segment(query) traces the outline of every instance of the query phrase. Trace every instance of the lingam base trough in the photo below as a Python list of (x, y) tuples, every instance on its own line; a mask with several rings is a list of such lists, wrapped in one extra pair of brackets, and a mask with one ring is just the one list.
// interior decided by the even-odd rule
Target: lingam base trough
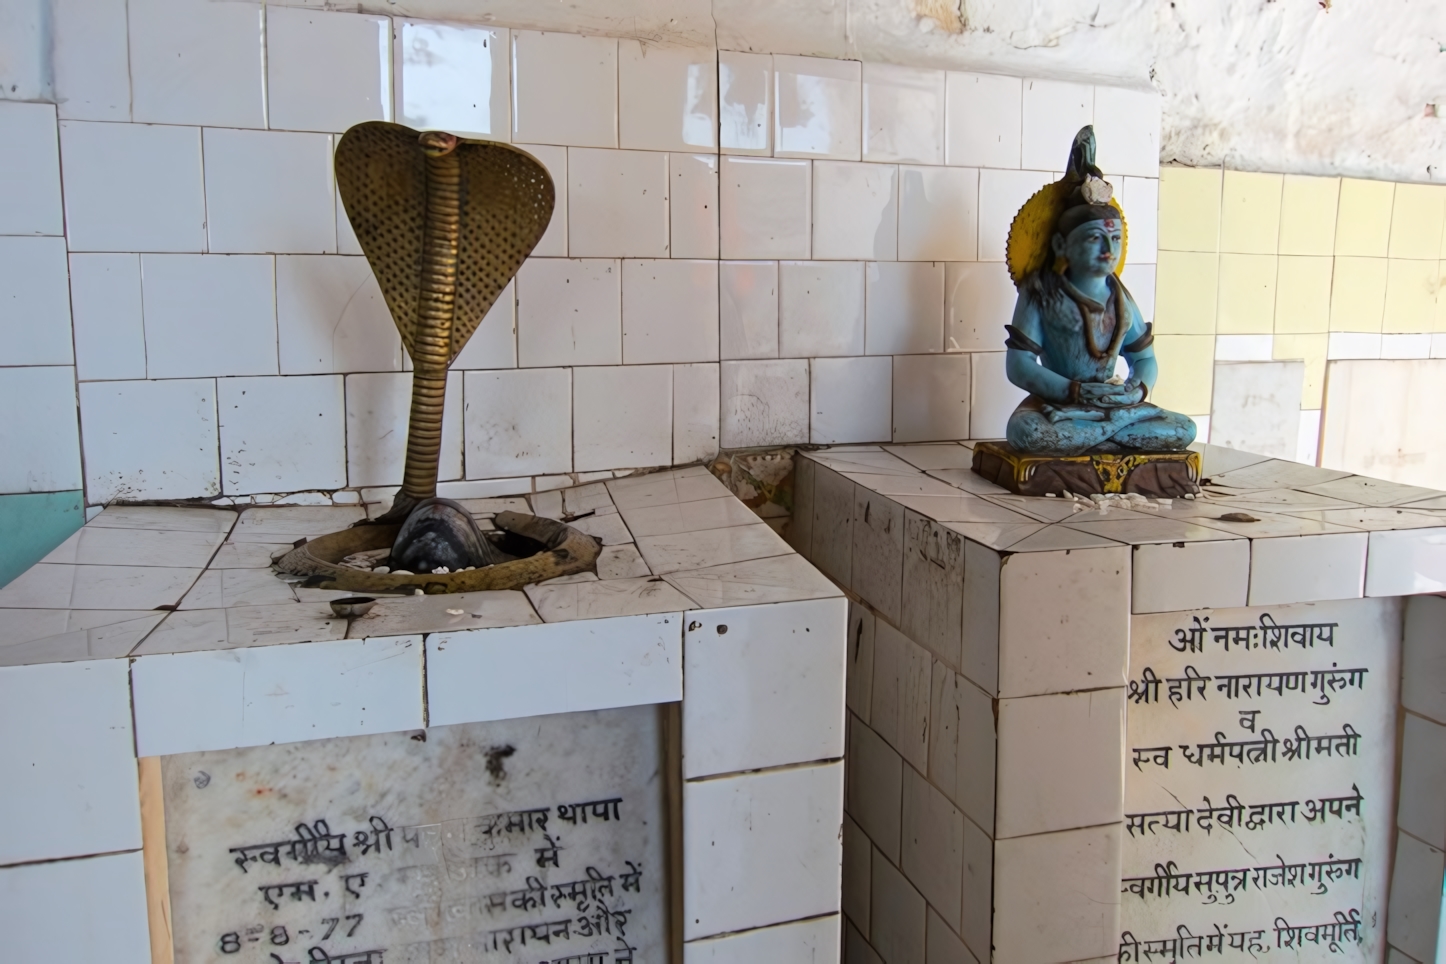
[(508, 511), (497, 514), (493, 523), (501, 530), (541, 545), (541, 551), (490, 566), (462, 572), (402, 574), (364, 571), (339, 564), (353, 553), (392, 547), (401, 524), (364, 524), (302, 542), (275, 562), (279, 571), (308, 577), (307, 585), (319, 589), (365, 592), (405, 592), (419, 589), (426, 594), (436, 594), (515, 589), (557, 577), (594, 569), (602, 545), (594, 538), (556, 520)]

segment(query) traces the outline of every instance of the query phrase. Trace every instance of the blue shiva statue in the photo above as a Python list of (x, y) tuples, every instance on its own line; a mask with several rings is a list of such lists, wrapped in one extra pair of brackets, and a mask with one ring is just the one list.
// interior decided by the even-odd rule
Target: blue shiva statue
[[(1190, 417), (1165, 410), (1147, 400), (1158, 376), (1152, 332), (1120, 278), (1128, 237), (1122, 209), (1094, 163), (1095, 143), (1093, 128), (1086, 126), (1075, 137), (1064, 178), (1042, 189), (1022, 208), (1010, 230), (1008, 264), (1019, 292), (1007, 340), (1006, 372), (1010, 382), (1030, 393), (1007, 421), (1007, 442), (1021, 455), (1074, 456), (1099, 453), (1172, 452), (1184, 450), (1195, 438), (1195, 425)], [(1123, 359), (1129, 374), (1117, 375), (1117, 359)]]

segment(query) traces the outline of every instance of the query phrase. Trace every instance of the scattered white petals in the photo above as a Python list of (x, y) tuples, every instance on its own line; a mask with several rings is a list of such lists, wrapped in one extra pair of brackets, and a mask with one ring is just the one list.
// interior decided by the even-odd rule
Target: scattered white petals
[(447, 614), (456, 616), (465, 614), (463, 609), (450, 608), (445, 610)]
[(432, 574), (450, 574), (450, 569), (445, 566), (440, 566), (431, 570)]

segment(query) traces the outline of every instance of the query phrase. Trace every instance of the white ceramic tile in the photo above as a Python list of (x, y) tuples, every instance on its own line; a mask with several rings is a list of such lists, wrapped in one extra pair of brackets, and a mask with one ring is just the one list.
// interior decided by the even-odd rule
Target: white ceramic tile
[(720, 372), (718, 364), (700, 364), (673, 367), (673, 464), (684, 464), (695, 461), (711, 459), (719, 450), (720, 424)]
[(840, 959), (841, 948), (840, 927), (841, 919), (837, 914), (823, 917), (686, 943), (683, 950), (683, 964), (751, 964), (758, 961), (835, 961)]
[(1002, 168), (1017, 168), (1021, 166), (1022, 82), (1020, 78), (998, 75), (964, 73), (951, 71), (947, 74), (946, 155), (948, 165)]
[(967, 262), (947, 264), (945, 280), (945, 351), (999, 352), (1005, 337), (1004, 326), (1012, 318), (1017, 292), (1003, 262)]
[(1123, 546), (1116, 548), (1020, 553), (1009, 556), (1002, 568), (1000, 593), (999, 692), (1004, 698), (1123, 685), (1129, 633), (1130, 550)]
[[(449, 633), (467, 630), (536, 625), (541, 621), (523, 592), (516, 590), (500, 590), (428, 596), (382, 597), (366, 616), (351, 623), (348, 634), (352, 638), (429, 633)], [(304, 597), (313, 590), (298, 589), (298, 594)]]
[(430, 726), (673, 701), (682, 699), (682, 615), (675, 613), (435, 634), (427, 639), (427, 700)]
[[(143, 859), (139, 851), (91, 858), (0, 869), (0, 898), (5, 901), (10, 924), (7, 953), (19, 961), (60, 959), (61, 955), (75, 961), (107, 959), (115, 964), (148, 964), (152, 959), (148, 929)], [(66, 933), (64, 951), (56, 950), (56, 930)], [(76, 920), (73, 909), (79, 905), (92, 909)]]
[(92, 504), (118, 499), (181, 499), (220, 495), (215, 383), (210, 379), (187, 380), (110, 382), (81, 384), (79, 394), (81, 421), (83, 426), (87, 500)]
[(318, 254), (336, 251), (332, 138), (326, 134), (208, 129), (203, 132), (207, 210), (208, 251), (215, 253), (281, 252)]
[(720, 254), (725, 259), (757, 259), (806, 258), (810, 256), (812, 203), (811, 177), (813, 168), (809, 162), (754, 158), (723, 157), (720, 161)]
[(495, 140), (508, 141), (511, 127), (510, 36), (506, 28), (399, 20), (394, 21), (394, 55), (396, 116), (400, 123), (419, 129), (438, 129)]
[(684, 784), (683, 796), (683, 844), (685, 865), (710, 866), (708, 874), (687, 874), (683, 886), (685, 940), (834, 912), (838, 910), (841, 876), (840, 828), (842, 819), (843, 765), (835, 763)]
[(603, 580), (582, 581), (570, 583), (555, 581), (528, 587), (527, 596), (546, 623), (553, 623), (674, 612), (696, 608), (696, 604), (673, 586), (648, 576)]
[(138, 0), (127, 5), (132, 119), (138, 122), (253, 128), (265, 127), (265, 88), (262, 75), (263, 12), (260, 3), (196, 4), (178, 0)]
[(900, 167), (898, 222), (898, 258), (909, 261), (972, 261), (977, 257), (979, 171), (971, 168), (918, 167), (905, 165)]
[(935, 660), (933, 667), (930, 706), (929, 768), (930, 778), (976, 824), (993, 830), (995, 822), (997, 723), (995, 701), (972, 682)]
[(1155, 264), (1143, 264), (1131, 262), (1127, 264), (1121, 276), (1122, 281), (1134, 300), (1143, 320), (1147, 323), (1153, 323), (1155, 314), (1156, 268)]
[(1387, 935), (1391, 944), (1423, 962), (1432, 960), (1437, 950), (1441, 905), (1438, 895), (1442, 890), (1443, 868), (1446, 858), (1442, 851), (1400, 831), (1397, 836), (1387, 917)]
[(1404, 714), (1397, 824), (1400, 828), (1439, 849), (1446, 848), (1446, 808), (1440, 805), (1446, 794), (1446, 727), (1413, 714)]
[[(902, 598), (900, 625), (906, 635), (917, 641), (951, 668), (958, 668), (960, 661), (962, 594), (964, 578), (964, 537), (912, 510), (904, 515)], [(940, 667), (935, 666), (936, 678)]]
[(1093, 121), (1098, 145), (1096, 162), (1103, 170), (1147, 178), (1157, 177), (1159, 170), (1161, 97), (1154, 91), (1141, 91), (1115, 87), (1097, 86), (1094, 90)]
[(272, 129), (340, 132), (367, 120), (392, 120), (391, 21), (385, 17), (268, 6), (266, 20), (268, 124)]
[(70, 302), (64, 238), (44, 237), (0, 237), (0, 346), (0, 365), (69, 365), (73, 363)]
[(887, 861), (875, 859), (870, 862), (872, 871), (870, 939), (884, 961), (924, 961), (926, 932), (926, 902), (909, 880)]
[(1207, 608), (1242, 608), (1247, 598), (1250, 569), (1250, 543), (1243, 539), (1227, 541), (1161, 543), (1133, 546), (1132, 611), (1137, 613), (1160, 612)]
[(917, 770), (927, 770), (929, 726), (932, 688), (932, 658), (927, 651), (881, 619), (875, 627), (874, 676), (871, 695), (870, 726), (886, 740)]
[(133, 656), (230, 651), (235, 652), (251, 647), (277, 647), (285, 644), (308, 643), (341, 639), (346, 635), (346, 621), (334, 616), (320, 597), (335, 598), (335, 593), (317, 590), (301, 590), (313, 597), (307, 601), (234, 607), (229, 609), (183, 610), (172, 614), (132, 652)]
[(786, 359), (782, 360), (726, 361), (720, 364), (720, 444), (724, 449), (800, 443), (809, 436), (809, 363), (807, 359)]
[(571, 257), (622, 257), (667, 258), (669, 250), (668, 155), (664, 153), (573, 148), (568, 151), (568, 251)]
[(1446, 528), (1420, 528), (1408, 530), (1369, 533), (1365, 591), (1367, 596), (1405, 595), (1446, 590)]
[[(1215, 340), (1215, 360), (1220, 361), (1245, 362), (1270, 362), (1273, 357), (1273, 335), (1218, 335)], [(1222, 443), (1229, 447), (1241, 447)]]
[(87, 522), (89, 528), (113, 528), (214, 533), (228, 533), (237, 521), (237, 512), (224, 508), (189, 508), (173, 506), (150, 506), (126, 505), (108, 507)]
[(1116, 688), (999, 701), (996, 840), (1119, 821), (1123, 812), (1124, 758), (1124, 689)]
[(1435, 596), (1420, 596), (1406, 601), (1403, 643), (1401, 704), (1406, 708), (1446, 725), (1446, 646), (1442, 646), (1442, 635), (1446, 625), (1441, 619), (1446, 598)]
[(1254, 606), (1336, 599), (1361, 598), (1363, 591), (1368, 536), (1365, 532), (1252, 540), (1251, 579), (1248, 605)]
[[(845, 600), (836, 598), (771, 606), (707, 611), (689, 615), (684, 641), (684, 669), (687, 697), (683, 705), (683, 766), (685, 779), (731, 772), (843, 757), (844, 747), (844, 714)], [(750, 707), (742, 718), (737, 712), (740, 706)]]
[(841, 596), (835, 586), (799, 556), (787, 554), (666, 575), (666, 581), (685, 593), (702, 608), (754, 605)]
[(931, 906), (928, 910), (926, 928), (926, 964), (974, 964), (975, 959), (961, 940), (949, 927)]
[(768, 156), (771, 152), (773, 77), (773, 59), (771, 55), (720, 50), (718, 54), (720, 146), (724, 153)]
[(853, 357), (849, 358), (816, 358), (811, 363), (812, 372), (810, 441), (816, 444), (885, 441), (891, 439), (890, 408), (892, 393), (892, 357)]
[[(398, 485), (402, 477), (411, 394), (411, 373), (348, 374), (346, 381), (348, 484), (353, 487)], [(445, 480), (460, 479), (463, 474), (463, 373), (454, 370), (448, 374), (438, 479)]]
[(276, 302), (280, 372), (285, 375), (359, 372), (399, 371), (402, 367), (403, 348), (383, 296), (365, 258), (342, 256), (281, 256), (276, 259)]
[[(729, 491), (705, 468), (695, 466), (656, 474), (649, 473), (630, 477), (620, 477), (605, 484), (617, 508), (621, 510), (644, 506), (665, 505), (715, 499), (729, 495)], [(534, 511), (538, 507), (534, 500)]]
[(532, 257), (566, 257), (568, 250), (567, 224), (568, 220), (568, 205), (567, 148), (558, 145), (516, 145), (544, 165), (552, 179), (555, 195), (555, 203), (552, 218), (546, 231), (532, 252)]
[(221, 379), (218, 383), (217, 404), (224, 491), (228, 494), (341, 488), (347, 484), (343, 377), (339, 375)]
[(899, 860), (901, 840), (903, 761), (897, 752), (870, 727), (855, 720), (850, 726), (848, 805), (850, 816), (856, 820), (871, 840), (892, 860)]
[(1422, 359), (1430, 357), (1432, 336), (1428, 334), (1382, 334), (1381, 359)]
[(514, 30), (512, 34), (513, 50), (513, 140), (519, 142), (596, 147), (617, 147), (618, 99), (618, 43), (610, 38)]
[(743, 524), (736, 510), (728, 521), (737, 524), (720, 526), (721, 518), (697, 524), (713, 524), (715, 528), (700, 529), (690, 532), (662, 533), (656, 535), (637, 535), (638, 547), (651, 570), (659, 575), (696, 570), (788, 554), (788, 544), (769, 526), (755, 519), (751, 524)]
[(13, 666), (113, 659), (125, 656), (165, 616), (166, 612), (111, 611), (52, 609), (0, 609), (0, 625), (5, 641), (0, 647), (0, 665)]
[[(1027, 78), (1023, 83), (1022, 144), (1021, 167), (1048, 170), (1061, 168), (1067, 160), (1074, 137), (1080, 128), (1093, 122), (1094, 88), (1089, 85)], [(1106, 164), (1105, 169), (1115, 169)]]
[(32, 567), (0, 590), (0, 608), (60, 608), (102, 610), (149, 610), (164, 606), (175, 606), (199, 575), (200, 569), (144, 566), (58, 565), (42, 563)]
[(861, 63), (853, 61), (774, 55), (775, 98), (774, 125), (774, 154), (780, 157), (808, 157), (859, 160), (861, 156)]
[(719, 274), (717, 261), (664, 260), (625, 260), (622, 266), (622, 324), (623, 360), (625, 364), (717, 361), (719, 351)]
[(813, 532), (810, 561), (835, 582), (847, 586), (850, 582), (853, 543), (852, 534), (855, 485), (851, 480), (821, 465), (817, 465), (814, 471), (813, 514)]
[(1129, 200), (1126, 212), (1129, 233), (1127, 259), (1127, 264), (1155, 263), (1157, 259), (1158, 235), (1158, 179), (1129, 177), (1123, 179)]
[(201, 133), (198, 128), (76, 122), (60, 122), (67, 237), (71, 251), (166, 251), (199, 252), (204, 249), (206, 219), (202, 184)]
[(622, 39), (618, 44), (619, 146), (626, 149), (687, 151), (716, 149), (718, 68), (716, 51), (709, 47), (670, 47)]
[(587, 367), (574, 369), (573, 402), (574, 469), (578, 471), (653, 466), (670, 464), (672, 441), (671, 407), (672, 397), (672, 370), (670, 366)]
[(888, 354), (908, 355), (941, 352), (944, 308), (945, 265), (941, 262), (869, 262), (866, 266), (866, 352), (871, 355)]
[(148, 756), (395, 731), (423, 726), (421, 636), (402, 636), (148, 656), (137, 659), (132, 670), (138, 754)]
[(937, 356), (901, 356), (893, 358), (892, 439), (901, 442), (909, 442), (964, 438), (969, 435), (971, 358), (963, 353)]
[(599, 557), (597, 564), (597, 574), (600, 580), (605, 581), (642, 577), (653, 575), (633, 544), (623, 545), (605, 547)]
[(515, 279), (505, 287), (453, 361), (451, 367), (461, 370), (517, 368)]
[(64, 229), (61, 201), (59, 151), (57, 133), (56, 108), (51, 105), (7, 101), (0, 104), (0, 168), (7, 172), (6, 182), (0, 188), (0, 235), (61, 235)]
[(813, 257), (820, 259), (894, 260), (897, 256), (898, 190), (898, 169), (895, 165), (826, 161), (814, 162), (813, 195)]
[(770, 261), (757, 262), (721, 262), (720, 267), (720, 354), (726, 359), (771, 358), (778, 356), (778, 263)]
[(904, 534), (904, 510), (899, 504), (860, 485), (855, 487), (852, 559), (849, 588), (884, 617), (896, 624), (901, 624), (901, 580), (903, 572)]
[(260, 255), (187, 255), (143, 255), (141, 263), (148, 373), (151, 378), (278, 374), (276, 332), (274, 264), (272, 257)]
[(465, 441), (466, 475), (470, 478), (489, 478), (570, 472), (572, 468), (572, 397), (571, 372), (567, 369), (524, 369), (465, 373)]
[[(850, 599), (847, 629), (846, 673), (846, 703), (849, 711), (865, 724), (869, 723), (872, 694), (874, 651), (876, 628), (876, 617), (865, 607)], [(801, 465), (813, 465), (806, 460), (802, 460)]]
[[(1116, 822), (1108, 826), (1001, 840), (995, 845), (993, 903), (996, 910), (991, 938), (996, 960), (1073, 961), (1116, 954), (1119, 929), (1120, 827)], [(1041, 920), (1050, 920), (1050, 927), (1040, 927)]]
[(1005, 370), (1005, 352), (977, 352), (972, 355), (972, 394), (969, 437), (975, 439), (996, 439), (1004, 437), (1008, 419), (1018, 405), (1027, 396), (1026, 392), (1009, 382)]
[(72, 314), (78, 378), (84, 380), (111, 379), (144, 379), (147, 373), (141, 300), (140, 260), (135, 254), (77, 254), (70, 257), (70, 309)]
[[(978, 258), (982, 261), (1004, 261), (1008, 233), (1014, 217), (1027, 200), (1038, 190), (1055, 179), (1054, 174), (1037, 170), (995, 170), (985, 169), (980, 171), (979, 199), (979, 229)], [(1060, 146), (1060, 162), (1066, 160), (1072, 136)]]
[(127, 4), (124, 0), (61, 0), (51, 6), (53, 38), (52, 59), (55, 98), (59, 117), (69, 119), (124, 122), (131, 119), (131, 82), (128, 47)]
[(719, 253), (719, 157), (715, 155), (673, 153), (669, 155), (670, 255), (675, 258), (717, 258)]
[(899, 162), (939, 165), (944, 163), (945, 105), (945, 75), (943, 71), (866, 62), (862, 67), (863, 97), (863, 158), (870, 161)]
[(182, 530), (153, 530), (124, 527), (86, 526), (69, 537), (42, 559), (46, 563), (148, 567), (153, 566), (199, 568), (206, 566), (212, 555), (225, 538), (225, 532), (201, 532)]
[(521, 367), (618, 364), (622, 361), (621, 328), (621, 265), (617, 260), (599, 259), (584, 260), (533, 258), (525, 262), (517, 277), (518, 307), (518, 356)]
[(903, 784), (901, 870), (932, 906), (941, 910), (950, 926), (957, 928), (960, 922), (964, 863), (964, 816), (944, 795), (910, 767), (905, 770)]
[(182, 610), (226, 608), (259, 605), (279, 605), (298, 602), (297, 597), (290, 585), (269, 568), (247, 569), (217, 569), (213, 567), (206, 570), (179, 604)]
[(0, 863), (54, 859), (140, 847), (139, 807), (137, 803), (127, 666), (124, 661), (102, 660), (0, 669), (4, 730), (13, 735), (0, 749), (10, 788), (0, 806), (8, 831), (0, 841)]
[(1354, 359), (1376, 359), (1381, 357), (1381, 335), (1373, 333), (1343, 332), (1331, 332), (1328, 339), (1327, 358), (1331, 360)]
[(864, 354), (865, 345), (865, 265), (860, 262), (785, 262), (779, 265), (779, 353), (785, 357), (848, 356)]
[(951, 443), (884, 446), (885, 450), (896, 457), (922, 470), (958, 468), (968, 468), (972, 463), (972, 450), (968, 447)]

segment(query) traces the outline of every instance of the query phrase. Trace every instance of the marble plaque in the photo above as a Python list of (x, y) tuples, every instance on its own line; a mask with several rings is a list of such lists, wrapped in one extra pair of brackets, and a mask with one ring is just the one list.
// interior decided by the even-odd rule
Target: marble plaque
[(1383, 951), (1392, 813), (1401, 619), (1399, 599), (1365, 599), (1285, 606), (1144, 615), (1132, 617), (1127, 740), (1120, 960), (1165, 962), (1201, 957), (1243, 958), (1265, 955), (1273, 962), (1380, 961)]
[(667, 947), (663, 757), (659, 709), (646, 706), (442, 727), (419, 731), (167, 756), (162, 761), (169, 889), (176, 964), (620, 964), (665, 961)]

